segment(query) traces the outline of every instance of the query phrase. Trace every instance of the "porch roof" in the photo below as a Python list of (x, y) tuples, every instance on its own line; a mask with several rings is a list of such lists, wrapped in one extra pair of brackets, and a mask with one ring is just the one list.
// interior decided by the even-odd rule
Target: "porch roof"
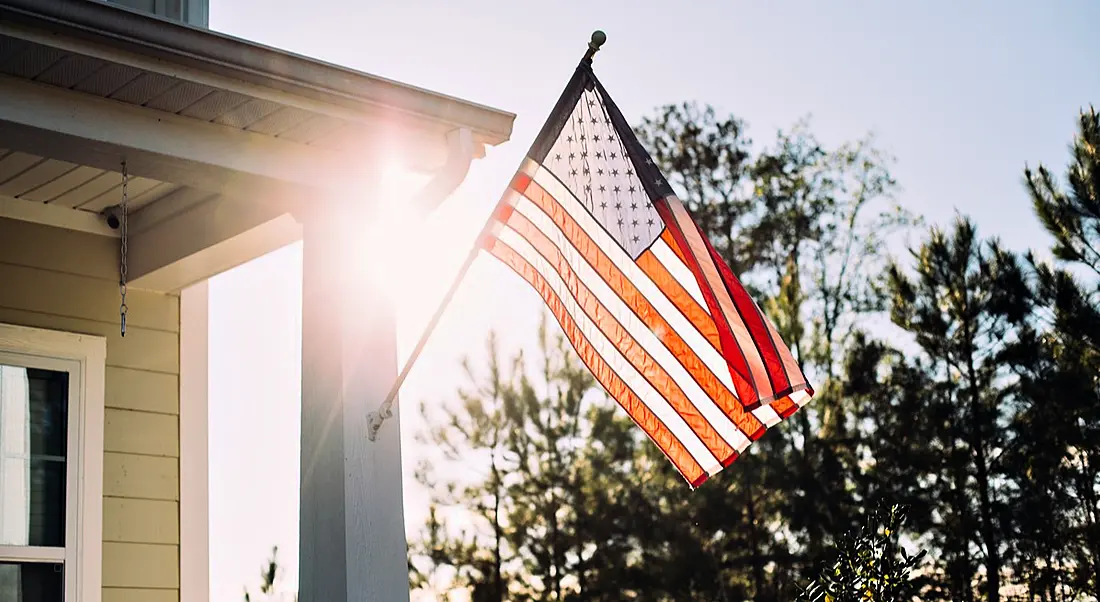
[[(3, 73), (157, 109), (308, 143), (340, 148), (341, 139), (354, 138), (365, 122), (375, 125), (378, 121), (438, 133), (461, 127), (471, 129), (477, 142), (494, 146), (509, 139), (515, 115), (479, 104), (270, 47), (97, 0), (0, 0), (0, 23), (4, 24), (0, 41), (0, 62)], [(69, 40), (88, 44), (75, 47)], [(352, 131), (340, 131), (350, 124)]]
[[(131, 249), (139, 285), (171, 291), (292, 241), (301, 234), (286, 212), (327, 200), (359, 199), (375, 180), (382, 158), (428, 174), (449, 172), (448, 181), (465, 174), (460, 154), (468, 161), (484, 145), (496, 145), (510, 138), (514, 114), (97, 0), (0, 0), (0, 203), (0, 215), (114, 237), (100, 214), (120, 202), (122, 157), (130, 174)], [(187, 270), (166, 269), (188, 256), (192, 259)], [(165, 239), (181, 241), (175, 248), (164, 244)]]

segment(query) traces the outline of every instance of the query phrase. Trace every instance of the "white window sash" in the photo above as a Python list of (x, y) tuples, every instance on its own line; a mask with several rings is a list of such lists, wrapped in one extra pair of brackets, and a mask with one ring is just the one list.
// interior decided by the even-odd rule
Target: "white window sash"
[(66, 549), (62, 547), (28, 546), (0, 546), (0, 562), (35, 563), (63, 563), (66, 558)]
[(66, 454), (66, 486), (65, 547), (0, 546), (0, 558), (20, 562), (61, 563), (65, 565), (65, 602), (100, 602), (102, 598), (102, 504), (104, 411), (106, 355), (106, 339), (102, 337), (9, 325), (0, 323), (0, 363), (69, 372), (68, 448)]

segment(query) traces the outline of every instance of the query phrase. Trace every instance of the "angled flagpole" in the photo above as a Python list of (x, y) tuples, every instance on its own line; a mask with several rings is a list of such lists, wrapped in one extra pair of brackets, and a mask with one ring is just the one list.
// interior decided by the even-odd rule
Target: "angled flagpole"
[[(436, 310), (430, 319), (413, 350), (379, 408), (368, 416), (369, 440), (374, 441), (383, 422), (392, 416), (393, 407), (400, 389), (427, 343), (443, 314), (453, 299), (460, 285), (482, 248), (484, 239), (489, 232), (493, 221), (490, 217), (476, 238), (474, 244)], [(590, 65), (594, 56), (606, 41), (606, 34), (598, 29), (592, 35), (586, 51), (581, 61), (581, 65)]]

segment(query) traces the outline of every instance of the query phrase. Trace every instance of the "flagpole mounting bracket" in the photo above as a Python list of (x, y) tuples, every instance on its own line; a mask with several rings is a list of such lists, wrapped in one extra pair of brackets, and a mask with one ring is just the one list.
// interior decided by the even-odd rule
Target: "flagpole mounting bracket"
[(601, 30), (597, 30), (592, 33), (590, 41), (588, 45), (588, 49), (584, 55), (583, 62), (590, 64), (595, 54), (602, 46), (606, 42), (607, 38), (606, 34)]

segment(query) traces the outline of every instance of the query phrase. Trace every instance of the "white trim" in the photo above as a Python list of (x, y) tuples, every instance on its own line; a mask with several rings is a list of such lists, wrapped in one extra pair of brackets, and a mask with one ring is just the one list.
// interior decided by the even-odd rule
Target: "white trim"
[(119, 238), (119, 231), (109, 227), (101, 216), (91, 212), (0, 195), (0, 218), (7, 218), (116, 238)]
[(414, 206), (419, 210), (434, 210), (453, 193), (464, 181), (475, 158), (485, 158), (485, 148), (483, 144), (475, 142), (471, 131), (466, 128), (458, 128), (447, 133), (448, 152), (447, 159), (435, 174), (431, 181), (424, 186), (415, 197)]
[[(100, 602), (102, 595), (102, 506), (106, 341), (103, 337), (0, 324), (0, 352), (25, 356), (42, 363), (60, 360), (71, 362), (70, 399), (70, 420), (75, 420), (76, 429), (70, 421), (70, 443), (77, 453), (68, 453), (75, 477), (68, 481), (73, 484), (67, 499), (67, 533), (66, 560), (67, 590), (75, 592), (75, 602)], [(71, 410), (76, 400), (76, 412)]]
[(181, 291), (180, 300), (180, 378), (179, 382), (180, 476), (180, 602), (208, 602), (210, 594), (209, 517), (208, 367), (209, 363), (209, 308), (208, 281), (203, 281)]
[(11, 77), (0, 75), (0, 136), (11, 136), (17, 150), (103, 169), (118, 169), (118, 157), (125, 153), (130, 174), (246, 198), (323, 201), (332, 198), (362, 198), (374, 176), (370, 168), (382, 165), (378, 160), (365, 160), (361, 154), (339, 152), (146, 108)]
[[(129, 243), (130, 257), (129, 276), (134, 287), (159, 291), (177, 291), (301, 239), (301, 225), (281, 206), (272, 202), (252, 202), (247, 199), (228, 197), (215, 197), (191, 207), (132, 236)], [(144, 228), (143, 210), (137, 214), (131, 225)]]
[(161, 197), (139, 208), (130, 214), (128, 229), (130, 235), (136, 235), (168, 220), (178, 216), (195, 207), (218, 199), (218, 194), (190, 187), (182, 186)]
[(60, 563), (66, 559), (66, 552), (64, 548), (39, 546), (0, 546), (0, 561), (29, 562)]

